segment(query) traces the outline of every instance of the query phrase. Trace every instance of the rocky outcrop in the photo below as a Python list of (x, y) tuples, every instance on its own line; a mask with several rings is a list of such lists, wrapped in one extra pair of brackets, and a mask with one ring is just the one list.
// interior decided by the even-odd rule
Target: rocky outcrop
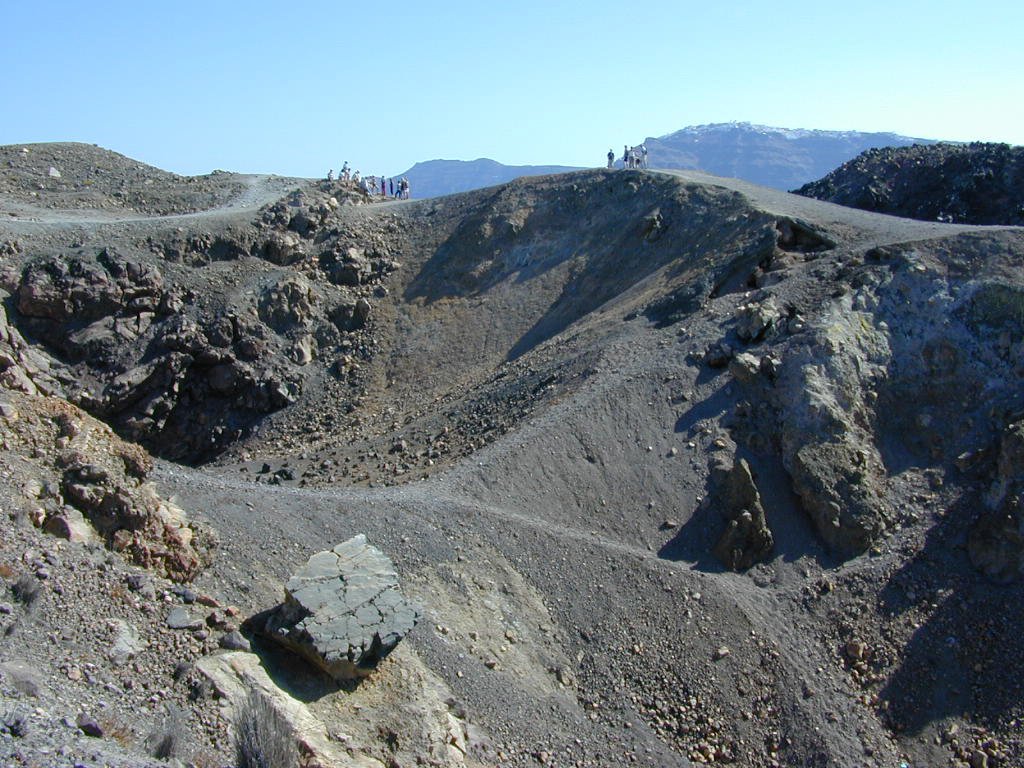
[(51, 259), (30, 265), (24, 273), (16, 298), (18, 312), (25, 317), (60, 322), (71, 320), (79, 322), (97, 320), (124, 311), (129, 314), (158, 311), (169, 297), (164, 291), (163, 279), (159, 271), (153, 267), (140, 262), (120, 260), (103, 249), (94, 263), (80, 259)]
[[(5, 447), (17, 452), (34, 465), (37, 503), (28, 515), (33, 524), (54, 535), (74, 542), (90, 543), (101, 539), (134, 562), (180, 582), (194, 577), (204, 564), (211, 538), (197, 535), (197, 529), (174, 503), (161, 497), (145, 479), (152, 467), (150, 456), (139, 446), (123, 441), (108, 428), (62, 398), (51, 395), (62, 391), (51, 375), (55, 370), (46, 357), (29, 346), (19, 332), (8, 324), (6, 313), (0, 302), (0, 390), (9, 392), (2, 403), (4, 420), (0, 429)], [(31, 305), (63, 312), (60, 301), (46, 301)], [(41, 298), (46, 290), (31, 294)]]
[(986, 500), (989, 509), (981, 515), (973, 527), (968, 539), (968, 553), (974, 566), (994, 580), (1003, 583), (1014, 581), (1024, 575), (1024, 421), (1017, 421), (1006, 429), (1001, 438), (995, 479)]
[(765, 511), (748, 462), (741, 458), (732, 463), (725, 461), (712, 470), (712, 493), (710, 504), (722, 514), (726, 521), (726, 527), (714, 548), (714, 553), (727, 568), (737, 571), (746, 570), (769, 555), (774, 545), (774, 538), (767, 524)]
[(356, 679), (367, 676), (395, 647), (415, 625), (419, 617), (419, 609), (399, 592), (397, 575), (389, 559), (379, 550), (367, 543), (365, 536), (360, 534), (330, 550), (317, 553), (288, 580), (285, 589), (285, 602), (269, 615), (258, 629), (270, 639), (303, 656), (338, 681)]
[(229, 706), (236, 721), (240, 717), (259, 717), (259, 711), (241, 711), (255, 699), (260, 707), (265, 707), (286, 733), (276, 734), (276, 738), (285, 738), (295, 745), (295, 753), (307, 768), (383, 768), (383, 763), (366, 755), (352, 755), (331, 740), (322, 722), (301, 702), (290, 696), (275, 685), (262, 665), (258, 656), (243, 652), (230, 652), (201, 659), (197, 665), (200, 673), (210, 680), (219, 697)]
[(2, 404), (5, 418), (0, 423), (0, 441), (31, 467), (30, 498), (27, 517), (34, 525), (58, 537), (81, 543), (102, 541), (134, 563), (175, 581), (192, 580), (209, 560), (214, 540), (210, 532), (189, 521), (184, 511), (168, 499), (162, 497), (146, 479), (153, 462), (141, 447), (124, 441), (104, 425), (61, 398), (8, 390)]
[[(761, 352), (738, 352), (727, 366), (750, 400), (740, 409), (745, 415), (745, 441), (762, 449), (778, 451), (793, 483), (793, 489), (823, 539), (834, 550), (849, 554), (863, 551), (886, 530), (891, 513), (884, 501), (885, 470), (870, 428), (874, 411), (868, 397), (874, 375), (884, 375), (884, 363), (890, 355), (884, 334), (869, 331), (871, 322), (838, 306), (797, 342)], [(742, 306), (739, 313), (746, 342), (754, 342), (779, 320), (779, 312), (771, 297)]]
[(270, 233), (264, 245), (263, 256), (272, 263), (283, 266), (291, 265), (303, 259), (306, 255), (302, 245), (302, 238), (294, 232), (274, 232)]
[[(919, 466), (953, 468), (959, 456), (983, 452), (1002, 455), (983, 517), (974, 531), (972, 550), (976, 564), (995, 578), (1005, 579), (1018, 567), (1020, 546), (1019, 485), (1015, 426), (1000, 427), (1000, 414), (1020, 413), (1019, 391), (1013, 384), (1024, 370), (1024, 344), (1020, 344), (1022, 291), (1014, 279), (969, 279), (958, 269), (991, 257), (991, 249), (972, 236), (956, 239), (957, 269), (923, 259), (912, 244), (871, 249), (841, 270), (833, 299), (811, 316), (793, 309), (786, 321), (767, 287), (747, 297), (736, 313), (736, 326), (702, 360), (710, 367), (726, 367), (742, 391), (734, 422), (736, 439), (756, 451), (778, 453), (792, 481), (792, 487), (823, 540), (837, 553), (862, 553), (885, 534), (912, 522), (902, 510), (909, 502), (900, 495), (898, 474), (891, 470), (912, 461)], [(1001, 443), (992, 431), (1005, 429)]]
[[(77, 404), (108, 421), (126, 437), (144, 444), (165, 457), (189, 460), (201, 459), (242, 435), (255, 418), (292, 403), (300, 392), (302, 376), (293, 365), (307, 365), (315, 351), (312, 340), (297, 344), (301, 348), (289, 358), (287, 345), (252, 312), (223, 311), (194, 319), (154, 266), (117, 257), (104, 249), (94, 259), (54, 257), (29, 263), (16, 281), (13, 302), (19, 323), (51, 353), (25, 343), (20, 333), (4, 322), (7, 347), (19, 350), (0, 359), (8, 379), (20, 378), (20, 389), (42, 388), (47, 392), (64, 391), (54, 378), (74, 383), (67, 395)], [(283, 280), (265, 293), (263, 306), (269, 319), (284, 330), (308, 323), (312, 294), (307, 281), (297, 277)], [(321, 322), (333, 331), (335, 327), (322, 317)]]
[[(3, 334), (16, 333), (18, 354), (0, 355), (0, 374), (24, 389), (66, 394), (77, 405), (111, 424), (119, 433), (165, 458), (192, 463), (209, 459), (247, 435), (263, 416), (294, 403), (308, 377), (317, 377), (318, 360), (329, 368), (341, 353), (365, 362), (376, 348), (370, 335), (371, 300), (387, 294), (380, 281), (399, 265), (391, 258), (388, 240), (395, 228), (367, 233), (340, 229), (339, 206), (361, 199), (359, 190), (329, 186), (297, 193), (263, 210), (252, 225), (217, 234), (177, 229), (167, 238), (147, 238), (148, 253), (124, 244), (125, 256), (110, 246), (90, 255), (80, 248), (73, 252), (27, 259), (14, 242), (3, 246), (12, 258), (0, 275), (0, 284), (10, 289), (10, 325), (3, 323)], [(280, 269), (257, 268), (254, 289), (200, 300), (194, 268), (249, 256), (262, 258)], [(352, 365), (343, 377), (353, 391), (360, 386)], [(153, 254), (164, 259), (159, 268), (152, 261)]]
[(806, 184), (795, 191), (799, 194), (866, 210), (925, 220), (977, 224), (1024, 225), (1024, 148), (1004, 144), (975, 142), (970, 144), (941, 144), (867, 150), (817, 181)]
[(295, 326), (304, 326), (308, 324), (312, 314), (312, 309), (317, 300), (316, 294), (307, 280), (300, 276), (289, 276), (264, 290), (259, 302), (259, 317), (270, 327), (280, 332), (285, 331)]
[(63, 387), (56, 377), (66, 378), (66, 374), (58, 368), (51, 359), (34, 349), (27, 343), (18, 330), (9, 323), (5, 305), (9, 295), (0, 290), (0, 387), (19, 391), (30, 395), (47, 394), (63, 394)]

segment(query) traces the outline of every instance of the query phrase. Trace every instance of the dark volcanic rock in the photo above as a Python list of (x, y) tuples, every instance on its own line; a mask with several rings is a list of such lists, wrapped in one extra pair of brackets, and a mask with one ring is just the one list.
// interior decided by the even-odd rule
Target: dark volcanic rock
[(995, 224), (1024, 225), (1024, 148), (994, 143), (972, 143), (967, 145), (942, 144), (868, 150), (817, 181), (806, 184), (794, 191), (798, 194), (856, 208), (924, 220), (988, 225)]
[(289, 277), (266, 289), (260, 299), (259, 314), (261, 319), (276, 330), (286, 330), (296, 325), (303, 325), (308, 322), (313, 304), (316, 300), (315, 294), (308, 281), (301, 277)]
[(339, 681), (367, 676), (413, 627), (419, 618), (419, 610), (399, 592), (397, 576), (389, 559), (379, 549), (367, 544), (365, 535), (360, 534), (330, 550), (316, 553), (287, 581), (285, 602), (272, 612), (261, 630), (264, 634), (289, 649), (305, 657)]

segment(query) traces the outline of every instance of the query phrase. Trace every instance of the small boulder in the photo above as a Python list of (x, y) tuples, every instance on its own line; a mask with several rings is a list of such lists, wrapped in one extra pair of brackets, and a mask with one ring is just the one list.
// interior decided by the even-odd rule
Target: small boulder
[(70, 506), (65, 506), (59, 513), (49, 517), (44, 524), (43, 529), (48, 533), (73, 542), (84, 543), (93, 543), (99, 541), (99, 536), (80, 511)]
[(251, 650), (250, 642), (238, 631), (234, 630), (223, 635), (219, 641), (219, 646), (225, 650), (236, 651), (242, 651), (247, 652)]
[(290, 357), (297, 365), (304, 366), (310, 363), (314, 360), (316, 352), (316, 343), (312, 336), (304, 335), (293, 344), (289, 352)]
[(736, 314), (736, 334), (742, 340), (749, 343), (758, 341), (765, 337), (774, 326), (784, 315), (772, 297), (762, 302), (743, 305), (738, 308)]
[(87, 736), (95, 738), (102, 738), (104, 735), (104, 731), (101, 725), (90, 715), (84, 712), (79, 714), (76, 720), (77, 727)]
[(167, 626), (172, 629), (197, 629), (203, 627), (204, 623), (202, 619), (192, 616), (188, 609), (181, 607), (175, 607), (168, 615), (166, 622)]
[(356, 302), (353, 314), (354, 327), (358, 329), (363, 327), (368, 319), (371, 311), (371, 305), (367, 299), (361, 297)]
[(292, 231), (280, 232), (275, 231), (270, 233), (263, 250), (265, 258), (275, 264), (283, 266), (288, 266), (302, 259), (305, 254), (302, 248), (302, 238)]

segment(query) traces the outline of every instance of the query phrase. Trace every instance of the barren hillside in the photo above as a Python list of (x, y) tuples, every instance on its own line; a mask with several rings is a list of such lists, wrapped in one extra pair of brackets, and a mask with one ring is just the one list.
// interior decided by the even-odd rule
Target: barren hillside
[[(911, 221), (859, 211), (694, 172), (589, 171), (518, 180), (502, 187), (427, 201), (372, 203), (347, 185), (307, 182), (288, 190), (272, 179), (225, 177), (241, 194), (193, 215), (112, 217), (0, 197), (0, 247), (6, 321), (0, 329), (3, 463), (0, 624), (12, 641), (0, 646), (0, 752), (5, 763), (153, 765), (161, 754), (203, 766), (231, 764), (231, 702), (251, 688), (292, 719), (309, 758), (354, 765), (669, 766), (716, 762), (745, 766), (1024, 765), (1020, 613), (1023, 542), (1024, 230)], [(252, 634), (253, 620), (281, 600), (283, 582), (312, 555), (361, 533), (393, 560), (404, 592), (422, 607), (422, 621), (368, 679), (341, 687)], [(171, 752), (155, 748), (168, 730), (176, 735)]]

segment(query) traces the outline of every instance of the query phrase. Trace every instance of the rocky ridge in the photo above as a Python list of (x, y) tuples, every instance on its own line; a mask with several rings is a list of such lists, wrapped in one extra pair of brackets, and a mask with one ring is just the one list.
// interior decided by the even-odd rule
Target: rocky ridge
[(77, 143), (49, 143), (0, 146), (0, 192), (8, 205), (19, 203), (49, 209), (76, 209), (121, 211), (157, 215), (181, 214), (204, 210), (224, 204), (241, 193), (245, 185), (236, 175), (217, 172), (201, 177), (179, 176), (96, 146)]
[(1004, 144), (975, 142), (968, 144), (939, 143), (927, 146), (869, 149), (818, 180), (803, 185), (794, 193), (862, 209), (917, 219), (987, 225), (1001, 224), (1024, 225), (1024, 148)]

